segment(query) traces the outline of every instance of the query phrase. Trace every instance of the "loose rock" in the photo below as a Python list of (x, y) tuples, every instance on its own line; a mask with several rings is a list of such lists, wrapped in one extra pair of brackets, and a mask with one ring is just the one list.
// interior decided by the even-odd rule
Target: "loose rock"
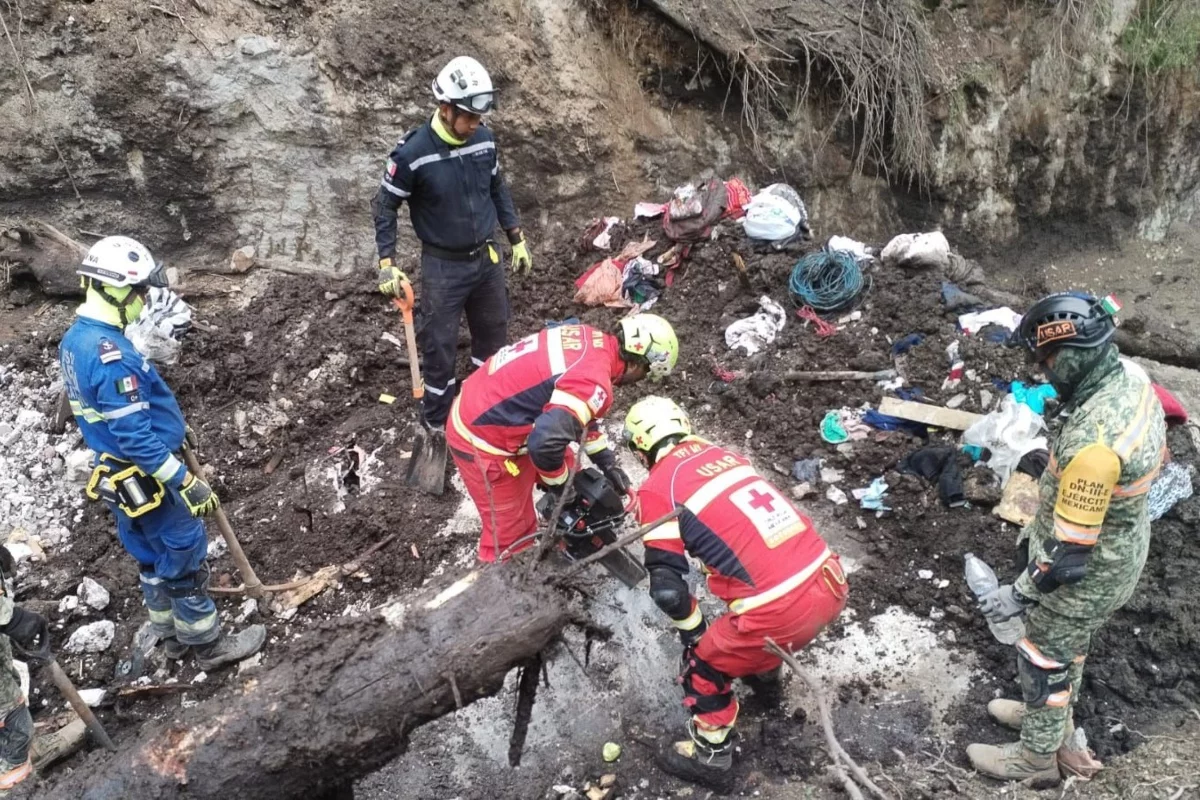
[(108, 620), (102, 620), (82, 626), (73, 632), (63, 648), (69, 653), (99, 653), (107, 649), (112, 643), (115, 636), (115, 626), (113, 622)]

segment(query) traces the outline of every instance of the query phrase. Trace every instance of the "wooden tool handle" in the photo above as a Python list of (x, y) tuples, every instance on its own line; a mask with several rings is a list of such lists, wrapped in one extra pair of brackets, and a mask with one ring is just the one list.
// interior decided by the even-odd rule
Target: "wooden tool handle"
[[(260, 598), (265, 596), (263, 585), (250, 564), (225, 514), (224, 509), (218, 506), (214, 513), (217, 525), (227, 545), (230, 555), (234, 561), (243, 580), (245, 593), (252, 598)], [(196, 457), (191, 448), (185, 445), (182, 450), (186, 466), (198, 479), (203, 473)]]

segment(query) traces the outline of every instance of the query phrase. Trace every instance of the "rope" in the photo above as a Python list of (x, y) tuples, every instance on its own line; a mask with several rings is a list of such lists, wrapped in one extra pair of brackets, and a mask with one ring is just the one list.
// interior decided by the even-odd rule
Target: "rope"
[(812, 323), (817, 336), (824, 338), (837, 334), (837, 327), (823, 320), (810, 306), (804, 305), (797, 312), (797, 316), (802, 319)]
[(789, 290), (796, 306), (809, 306), (818, 313), (831, 313), (850, 307), (869, 287), (869, 278), (865, 278), (854, 256), (844, 251), (819, 251), (802, 257), (793, 268), (789, 283)]

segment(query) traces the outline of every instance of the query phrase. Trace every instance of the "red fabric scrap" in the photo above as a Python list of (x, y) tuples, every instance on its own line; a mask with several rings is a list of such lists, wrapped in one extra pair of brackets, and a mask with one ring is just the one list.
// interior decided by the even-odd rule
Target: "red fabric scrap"
[(739, 179), (735, 177), (725, 182), (728, 198), (724, 217), (734, 219), (739, 219), (745, 215), (745, 208), (749, 203), (752, 196), (748, 187)]
[(1152, 386), (1158, 397), (1163, 408), (1167, 425), (1186, 424), (1189, 418), (1186, 410), (1176, 397), (1164, 387), (1155, 383)]

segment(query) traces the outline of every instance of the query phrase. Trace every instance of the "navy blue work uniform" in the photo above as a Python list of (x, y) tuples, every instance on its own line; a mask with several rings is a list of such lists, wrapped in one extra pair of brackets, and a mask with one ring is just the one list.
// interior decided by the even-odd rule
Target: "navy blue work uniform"
[(141, 587), (155, 633), (163, 638), (173, 636), (186, 645), (201, 645), (216, 641), (220, 632), (216, 607), (207, 591), (207, 537), (203, 521), (193, 517), (178, 494), (187, 470), (175, 454), (184, 442), (186, 426), (176, 399), (152, 364), (136, 350), (118, 326), (88, 316), (90, 302), (84, 305), (60, 343), (60, 362), (70, 405), (86, 444), (96, 453), (97, 462), (111, 465), (116, 472), (134, 466), (166, 487), (158, 506), (133, 518), (113, 502), (106, 502), (115, 517), (120, 542), (139, 564)]
[(508, 187), (501, 175), (495, 143), (490, 130), (482, 124), (461, 146), (450, 145), (438, 135), (430, 121), (402, 138), (390, 155), (373, 208), (377, 247), (380, 259), (395, 257), (397, 216), (400, 205), (407, 199), (414, 231), (422, 243), (421, 284), (416, 320), (426, 390), (421, 411), (430, 426), (444, 427), (455, 392), (455, 357), (461, 316), (465, 309), (471, 337), (472, 364), (477, 367), (506, 344), (509, 312), (503, 264), (493, 239), (497, 225), (507, 231), (520, 227)]

